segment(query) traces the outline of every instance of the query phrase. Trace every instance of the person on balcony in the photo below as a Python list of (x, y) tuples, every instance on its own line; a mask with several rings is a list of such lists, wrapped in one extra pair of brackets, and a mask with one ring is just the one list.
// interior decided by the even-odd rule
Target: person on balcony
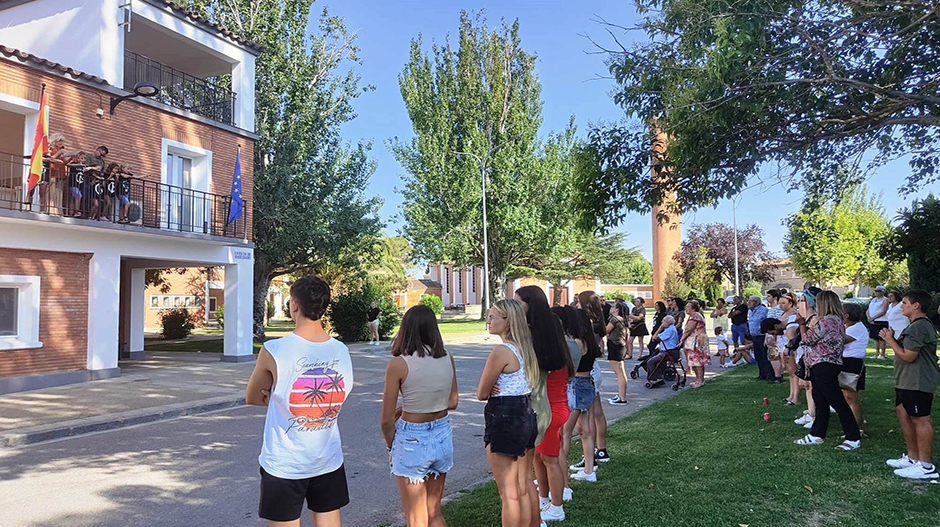
[(90, 216), (94, 218), (97, 214), (98, 204), (97, 199), (92, 199), (92, 187), (89, 177), (94, 174), (103, 172), (105, 167), (104, 159), (108, 153), (107, 147), (101, 146), (96, 149), (95, 155), (78, 152), (68, 164), (70, 169), (69, 176), (69, 183), (72, 200), (72, 216), (78, 218), (83, 216), (82, 200), (84, 196), (89, 202), (94, 201)]
[(125, 224), (130, 223), (129, 217), (131, 180), (133, 177), (133, 171), (131, 166), (127, 164), (120, 165), (117, 175), (117, 198), (121, 206), (120, 217), (119, 222)]
[[(71, 157), (79, 153), (65, 150), (66, 137), (63, 133), (57, 132), (49, 135), (49, 151), (44, 155), (43, 162), (43, 167), (44, 173), (39, 184), (40, 202), (42, 212), (49, 213), (50, 185), (54, 180), (66, 177), (68, 172), (66, 166)], [(58, 198), (54, 201), (58, 202)]]

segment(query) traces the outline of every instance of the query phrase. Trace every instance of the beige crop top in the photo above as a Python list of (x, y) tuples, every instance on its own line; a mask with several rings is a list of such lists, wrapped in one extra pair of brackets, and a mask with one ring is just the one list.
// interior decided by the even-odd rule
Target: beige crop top
[(401, 386), (402, 404), (403, 411), (411, 413), (434, 413), (447, 410), (455, 373), (450, 355), (435, 359), (428, 355), (421, 357), (414, 355), (401, 355), (408, 368), (408, 374)]

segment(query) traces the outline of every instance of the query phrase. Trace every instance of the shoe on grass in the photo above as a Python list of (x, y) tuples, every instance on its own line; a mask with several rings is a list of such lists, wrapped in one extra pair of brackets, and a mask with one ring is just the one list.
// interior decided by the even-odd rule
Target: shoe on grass
[(557, 506), (549, 504), (547, 508), (541, 510), (540, 516), (543, 522), (556, 521), (564, 521), (565, 517), (563, 506)]
[(585, 473), (583, 469), (575, 473), (570, 476), (571, 479), (580, 480), (578, 481), (596, 482), (597, 480), (596, 475), (596, 471), (589, 474)]
[(606, 449), (600, 449), (595, 451), (594, 458), (595, 462), (607, 462), (611, 459)]
[(569, 468), (572, 472), (576, 472), (583, 469), (585, 466), (585, 461), (583, 457), (582, 458), (578, 463), (569, 466)]
[(894, 473), (902, 478), (911, 479), (936, 479), (940, 478), (936, 465), (932, 465), (930, 469), (926, 468), (922, 462), (919, 461), (908, 467), (900, 469), (896, 469)]
[(890, 459), (886, 460), (886, 464), (890, 467), (896, 469), (902, 469), (907, 468), (914, 465), (916, 462), (910, 459), (906, 453), (899, 458), (895, 459)]
[(814, 419), (811, 419), (809, 420), (802, 426), (806, 429), (810, 429), (812, 428), (814, 423)]
[(625, 405), (629, 403), (627, 401), (620, 398), (618, 394), (608, 399), (608, 403), (612, 405)]
[(824, 443), (824, 439), (820, 437), (814, 436), (812, 434), (808, 434), (803, 437), (793, 442), (798, 445), (803, 446), (819, 445)]
[(563, 492), (563, 501), (571, 501), (573, 498), (573, 492), (571, 488), (567, 487), (566, 487)]
[(849, 451), (858, 450), (860, 447), (860, 440), (852, 441), (846, 440), (835, 448), (844, 451)]

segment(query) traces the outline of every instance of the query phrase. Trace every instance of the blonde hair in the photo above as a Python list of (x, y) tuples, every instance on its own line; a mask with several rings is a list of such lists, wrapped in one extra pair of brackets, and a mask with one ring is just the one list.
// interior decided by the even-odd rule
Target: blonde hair
[(816, 313), (820, 319), (829, 315), (834, 315), (842, 319), (844, 318), (844, 313), (841, 300), (837, 294), (831, 291), (821, 291), (816, 297), (817, 306)]
[(535, 389), (539, 382), (540, 376), (538, 361), (534, 349), (531, 334), (527, 322), (525, 313), (520, 302), (513, 299), (504, 299), (496, 302), (493, 306), (502, 317), (508, 319), (509, 325), (506, 332), (502, 337), (515, 345), (523, 359), (525, 375), (531, 389)]
[(59, 132), (54, 132), (56, 133), (52, 133), (48, 136), (48, 140), (49, 144), (51, 144), (57, 141), (61, 141), (65, 142), (66, 141), (66, 137), (63, 133)]

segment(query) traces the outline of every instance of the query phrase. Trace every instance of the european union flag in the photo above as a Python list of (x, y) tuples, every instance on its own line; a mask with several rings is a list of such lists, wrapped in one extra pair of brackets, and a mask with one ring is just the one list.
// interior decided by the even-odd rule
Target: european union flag
[(227, 224), (230, 224), (242, 216), (244, 205), (242, 197), (241, 172), (240, 166), (240, 148), (236, 155), (236, 159), (231, 194), (231, 203), (229, 216)]

